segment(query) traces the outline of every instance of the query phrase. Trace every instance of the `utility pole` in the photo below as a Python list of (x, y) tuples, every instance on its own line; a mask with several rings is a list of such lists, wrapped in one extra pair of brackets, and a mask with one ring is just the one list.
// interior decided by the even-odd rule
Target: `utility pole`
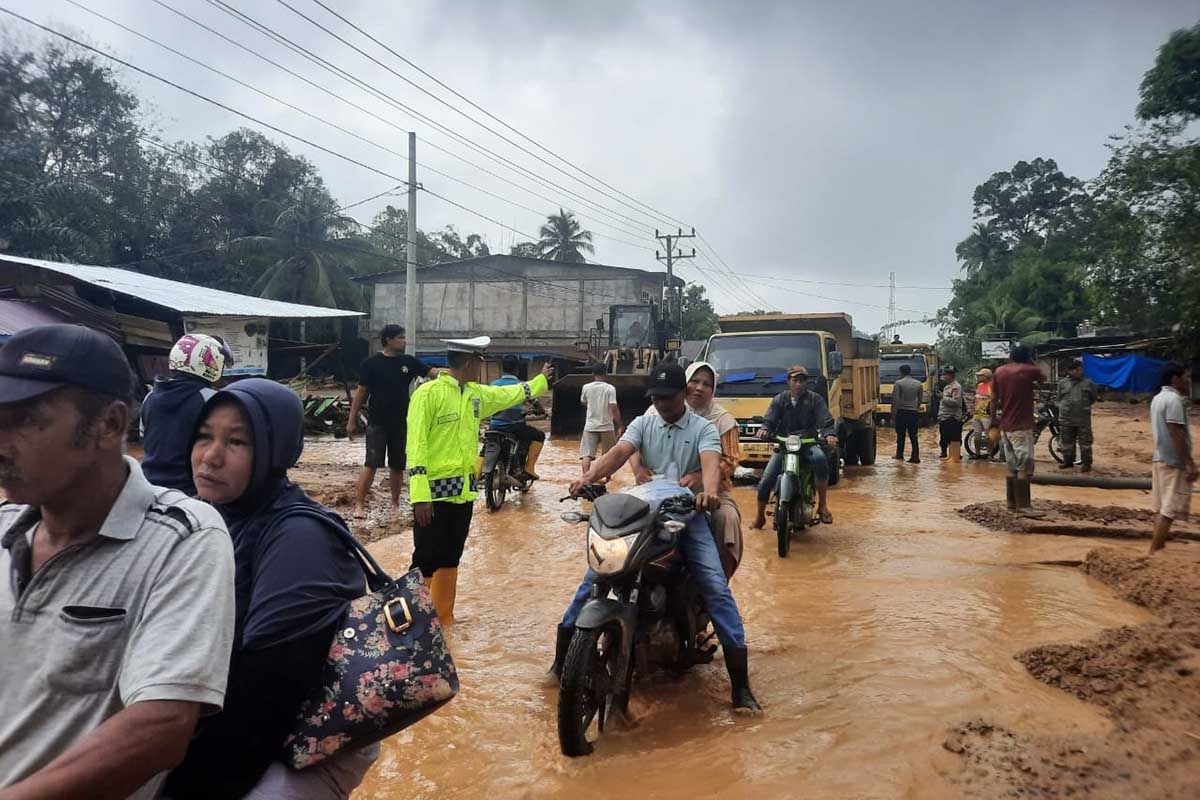
[(890, 289), (888, 311), (888, 325), (894, 327), (896, 322), (896, 307), (895, 302), (896, 280), (895, 272), (890, 272), (889, 287)]
[(655, 235), (657, 239), (665, 242), (665, 257), (655, 250), (656, 259), (665, 263), (667, 268), (667, 285), (665, 289), (665, 309), (667, 318), (675, 322), (677, 335), (682, 335), (682, 289), (677, 292), (674, 282), (673, 264), (675, 260), (696, 258), (696, 250), (692, 247), (691, 254), (686, 254), (681, 250), (676, 250), (676, 245), (680, 239), (690, 239), (696, 237), (694, 226), (689, 234), (683, 234), (682, 229), (678, 228), (676, 234), (660, 234), (656, 228)]
[(418, 329), (419, 323), (417, 305), (417, 235), (416, 212), (417, 198), (416, 155), (416, 132), (408, 132), (408, 196), (406, 249), (406, 301), (405, 316), (406, 338), (406, 354), (415, 356), (417, 351)]

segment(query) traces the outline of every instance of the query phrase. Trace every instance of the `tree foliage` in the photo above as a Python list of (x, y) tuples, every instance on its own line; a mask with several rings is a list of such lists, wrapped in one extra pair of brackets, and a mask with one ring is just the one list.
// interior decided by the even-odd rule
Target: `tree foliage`
[(1138, 119), (1147, 121), (1177, 115), (1189, 118), (1200, 117), (1200, 22), (1191, 28), (1175, 31), (1160, 49), (1155, 64), (1144, 76), (1140, 88), (1140, 100), (1137, 110)]
[(586, 263), (585, 254), (593, 254), (592, 233), (584, 229), (573, 214), (560, 209), (558, 215), (550, 215), (539, 231), (538, 253), (541, 258), (573, 263)]
[(697, 340), (706, 339), (718, 331), (718, 316), (711, 301), (707, 298), (705, 286), (693, 283), (687, 285), (684, 291), (682, 301), (682, 338), (686, 340)]

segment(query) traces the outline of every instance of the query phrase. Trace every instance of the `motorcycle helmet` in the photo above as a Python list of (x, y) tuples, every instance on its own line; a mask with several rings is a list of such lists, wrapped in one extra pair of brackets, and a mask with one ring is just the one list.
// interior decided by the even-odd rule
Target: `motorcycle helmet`
[(168, 366), (171, 371), (194, 375), (214, 384), (221, 379), (225, 367), (233, 365), (233, 357), (227, 345), (217, 337), (201, 334), (186, 334), (175, 343), (169, 355)]

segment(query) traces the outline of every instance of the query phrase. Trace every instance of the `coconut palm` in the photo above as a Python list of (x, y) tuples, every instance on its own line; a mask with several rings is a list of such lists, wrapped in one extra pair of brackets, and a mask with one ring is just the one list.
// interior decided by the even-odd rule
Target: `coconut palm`
[(956, 255), (962, 264), (962, 268), (969, 276), (977, 274), (999, 261), (1001, 257), (1008, 253), (1009, 248), (993, 222), (984, 223), (975, 222), (971, 235), (956, 246)]
[(256, 214), (269, 232), (264, 235), (244, 236), (229, 242), (223, 250), (236, 258), (256, 259), (265, 257), (269, 262), (251, 290), (261, 297), (327, 307), (361, 309), (363, 302), (362, 290), (349, 279), (359, 271), (359, 266), (381, 258), (357, 232), (358, 224), (350, 218), (337, 214), (335, 202), (321, 189), (307, 188), (292, 203), (284, 204), (269, 200), (258, 203)]
[(538, 254), (540, 258), (575, 263), (587, 263), (584, 253), (594, 254), (591, 232), (583, 229), (574, 215), (560, 208), (559, 214), (548, 216), (546, 222), (539, 230)]
[(1001, 335), (1013, 336), (1028, 345), (1037, 345), (1051, 338), (1052, 334), (1046, 331), (1039, 330), (1044, 319), (1034, 311), (1020, 306), (1009, 297), (994, 297), (986, 300), (980, 310), (983, 323), (975, 332), (976, 338), (985, 339)]

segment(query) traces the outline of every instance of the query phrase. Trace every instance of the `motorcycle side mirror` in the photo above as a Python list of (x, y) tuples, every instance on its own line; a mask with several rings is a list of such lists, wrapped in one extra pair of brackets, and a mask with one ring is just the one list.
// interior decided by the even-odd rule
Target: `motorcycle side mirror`
[(583, 522), (587, 522), (590, 518), (590, 515), (573, 511), (563, 513), (560, 518), (564, 521), (569, 523), (576, 524)]

